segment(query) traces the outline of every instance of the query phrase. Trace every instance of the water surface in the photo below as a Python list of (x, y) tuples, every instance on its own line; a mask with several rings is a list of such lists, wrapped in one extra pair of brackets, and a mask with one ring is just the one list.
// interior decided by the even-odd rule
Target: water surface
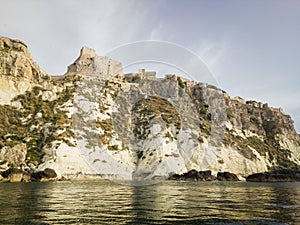
[(235, 182), (189, 182), (167, 181), (153, 185), (136, 187), (122, 185), (108, 181), (70, 181), (65, 182), (43, 183), (0, 183), (0, 224), (182, 224), (284, 224), (300, 224), (300, 183), (257, 183)]

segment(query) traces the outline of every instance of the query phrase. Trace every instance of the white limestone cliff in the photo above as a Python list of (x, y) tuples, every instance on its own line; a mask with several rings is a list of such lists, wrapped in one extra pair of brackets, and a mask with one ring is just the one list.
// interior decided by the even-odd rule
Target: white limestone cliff
[(45, 72), (41, 70), (35, 62), (33, 62), (32, 58), (28, 50), (26, 45), (22, 42), (18, 40), (14, 40), (0, 36), (0, 104), (9, 104), (12, 99), (17, 95), (25, 93), (25, 91), (29, 90), (36, 85), (40, 85), (48, 80), (49, 78)]
[[(51, 78), (34, 64), (25, 45), (18, 41), (2, 38), (0, 53), (1, 72), (0, 77), (1, 94), (0, 109), (12, 116), (19, 115), (14, 120), (4, 117), (1, 123), (0, 156), (15, 148), (7, 146), (26, 146), (27, 159), (15, 160), (15, 164), (26, 161), (37, 161), (40, 170), (51, 168), (55, 170), (59, 177), (76, 178), (104, 178), (132, 180), (148, 180), (166, 178), (173, 173), (183, 173), (193, 169), (200, 170), (210, 170), (215, 174), (220, 171), (227, 171), (243, 176), (258, 172), (263, 172), (277, 166), (290, 167), (300, 165), (300, 139), (293, 126), (292, 119), (281, 111), (253, 101), (247, 102), (239, 98), (232, 98), (223, 91), (211, 85), (189, 81), (174, 75), (168, 75), (164, 78), (156, 78), (155, 73), (142, 70), (137, 73), (123, 74), (122, 64), (107, 57), (98, 56), (94, 50), (87, 47), (83, 47), (78, 58), (69, 68), (65, 75)], [(16, 105), (18, 109), (3, 104)]]

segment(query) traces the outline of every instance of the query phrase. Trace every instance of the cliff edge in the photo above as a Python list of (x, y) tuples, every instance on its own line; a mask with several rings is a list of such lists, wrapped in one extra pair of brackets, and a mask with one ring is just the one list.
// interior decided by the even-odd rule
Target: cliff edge
[(246, 101), (238, 97), (233, 99), (224, 91), (212, 85), (189, 80), (170, 73), (163, 78), (157, 78), (154, 73), (143, 70), (128, 74), (123, 73), (122, 64), (107, 57), (98, 56), (94, 50), (83, 47), (77, 60), (68, 67), (68, 72), (62, 76), (52, 77), (43, 72), (32, 60), (25, 44), (19, 41), (0, 37), (0, 48), (0, 171), (12, 167), (21, 166), (27, 170), (44, 170), (48, 168), (54, 169), (59, 177), (75, 178), (96, 177), (135, 180), (149, 180), (159, 178), (168, 178), (172, 173), (182, 174), (194, 169), (199, 171), (210, 170), (215, 174), (221, 171), (228, 171), (242, 176), (269, 171), (275, 168), (300, 168), (300, 138), (294, 128), (292, 118), (284, 113), (282, 109), (277, 109), (256, 101)]

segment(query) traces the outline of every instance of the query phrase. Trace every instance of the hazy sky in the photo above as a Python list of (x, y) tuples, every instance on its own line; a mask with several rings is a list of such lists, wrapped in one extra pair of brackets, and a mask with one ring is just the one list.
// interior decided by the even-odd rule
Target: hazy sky
[(250, 0), (246, 1), (236, 0), (202, 0), (135, 0), (50, 0), (0, 0), (1, 9), (0, 18), (0, 35), (22, 40), (28, 45), (34, 59), (48, 74), (62, 74), (66, 72), (67, 65), (71, 64), (77, 57), (82, 46), (86, 45), (95, 49), (99, 55), (104, 55), (112, 49), (125, 44), (143, 40), (160, 40), (174, 43), (190, 50), (199, 56), (207, 65), (221, 88), (225, 90), (232, 96), (240, 96), (246, 99), (268, 102), (270, 106), (282, 107), (286, 113), (292, 115), (299, 133), (300, 129), (300, 0)]

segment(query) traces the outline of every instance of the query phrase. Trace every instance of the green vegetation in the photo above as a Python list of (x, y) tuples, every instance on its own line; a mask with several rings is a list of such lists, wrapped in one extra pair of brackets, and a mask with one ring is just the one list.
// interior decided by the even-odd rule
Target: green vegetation
[[(17, 96), (13, 101), (19, 101), (23, 105), (21, 109), (6, 105), (0, 105), (0, 141), (3, 145), (12, 147), (21, 143), (26, 143), (27, 149), (27, 156), (33, 161), (40, 161), (43, 156), (43, 147), (47, 145), (50, 147), (53, 140), (64, 140), (67, 144), (72, 145), (67, 139), (74, 136), (74, 133), (70, 130), (71, 123), (71, 119), (67, 117), (66, 113), (58, 108), (61, 105), (73, 97), (74, 88), (66, 87), (65, 90), (59, 93), (59, 98), (53, 101), (43, 100), (41, 94), (44, 90), (40, 87), (34, 87), (31, 91), (27, 91), (25, 94)], [(59, 135), (55, 132), (60, 129), (64, 129), (65, 131)]]
[(210, 135), (211, 131), (211, 125), (212, 125), (210, 121), (206, 118), (201, 116), (199, 116), (200, 124), (200, 132), (199, 136), (209, 137), (208, 136)]
[(199, 133), (197, 140), (201, 143), (205, 143), (204, 142), (203, 138), (200, 132)]
[(174, 138), (173, 137), (170, 133), (171, 132), (166, 132), (165, 137), (169, 139), (171, 141), (173, 141)]
[(228, 131), (225, 135), (224, 142), (225, 145), (232, 146), (246, 158), (253, 159), (256, 157), (251, 148), (255, 149), (261, 156), (268, 158), (273, 165), (283, 168), (292, 168), (296, 166), (290, 159), (292, 153), (287, 149), (283, 149), (280, 145), (276, 135), (283, 134), (284, 129), (290, 130), (289, 123), (286, 117), (283, 117), (274, 110), (267, 108), (263, 108), (252, 106), (256, 102), (251, 101), (247, 101), (246, 104), (235, 104), (234, 106), (226, 108), (227, 114), (227, 118), (236, 122), (240, 119), (241, 125), (240, 124), (242, 130), (249, 130), (264, 138), (262, 139), (258, 138), (258, 136), (252, 136), (245, 139), (238, 136), (235, 136)]
[(138, 82), (142, 79), (138, 76), (136, 76), (132, 78), (132, 82), (134, 83), (137, 82)]
[(232, 146), (236, 148), (243, 156), (249, 159), (255, 159), (256, 157), (251, 148), (255, 149), (259, 154), (265, 157), (268, 157), (271, 162), (273, 162), (273, 165), (282, 168), (293, 168), (297, 165), (290, 160), (291, 153), (289, 150), (281, 148), (279, 144), (274, 140), (267, 139), (263, 140), (260, 139), (256, 136), (252, 136), (245, 139), (238, 136), (234, 136), (230, 133), (226, 133), (224, 139), (224, 144), (228, 146)]
[[(103, 88), (102, 86), (101, 92), (104, 93), (104, 94), (106, 97), (109, 93), (114, 100), (116, 98), (118, 94), (121, 89), (121, 85), (120, 83), (108, 80), (107, 79), (104, 83)], [(99, 102), (101, 102), (100, 99)]]
[(274, 142), (276, 134), (279, 133), (280, 133), (280, 127), (282, 127), (282, 123), (281, 125), (278, 121), (274, 121), (272, 120), (270, 121), (264, 121), (263, 126), (264, 129), (266, 133), (266, 135), (269, 140), (273, 140)]
[(219, 159), (218, 162), (220, 164), (224, 164), (224, 160), (223, 159)]
[[(109, 144), (109, 140), (112, 136), (113, 132), (114, 134), (112, 122), (111, 118), (108, 119), (99, 121), (96, 121), (96, 126), (97, 128), (101, 128), (104, 132), (104, 134), (100, 135), (100, 139), (101, 143), (106, 145)], [(108, 149), (111, 150), (116, 150), (118, 149), (114, 149), (110, 146), (108, 146)]]
[(203, 115), (207, 115), (207, 114), (209, 110), (209, 105), (208, 104), (204, 104), (200, 109), (200, 114)]
[(180, 77), (177, 77), (177, 81), (180, 88), (184, 89), (185, 87), (185, 85)]
[(104, 120), (98, 121), (96, 121), (96, 127), (98, 128), (100, 127), (103, 131), (104, 129), (105, 135), (106, 133), (109, 137), (110, 136), (113, 130), (112, 122), (111, 118), (109, 118)]
[(118, 150), (118, 145), (112, 145), (110, 146), (109, 144), (108, 149), (109, 150)]
[(141, 100), (136, 103), (131, 111), (134, 115), (133, 123), (134, 127), (133, 133), (140, 139), (144, 139), (148, 136), (149, 132), (150, 121), (155, 118), (161, 118), (165, 123), (167, 127), (173, 124), (179, 132), (181, 126), (181, 122), (179, 114), (175, 107), (171, 103), (165, 99), (159, 97), (153, 96), (149, 96), (149, 97)]
[(259, 120), (255, 117), (250, 117), (250, 122), (256, 126), (259, 127), (261, 124)]

